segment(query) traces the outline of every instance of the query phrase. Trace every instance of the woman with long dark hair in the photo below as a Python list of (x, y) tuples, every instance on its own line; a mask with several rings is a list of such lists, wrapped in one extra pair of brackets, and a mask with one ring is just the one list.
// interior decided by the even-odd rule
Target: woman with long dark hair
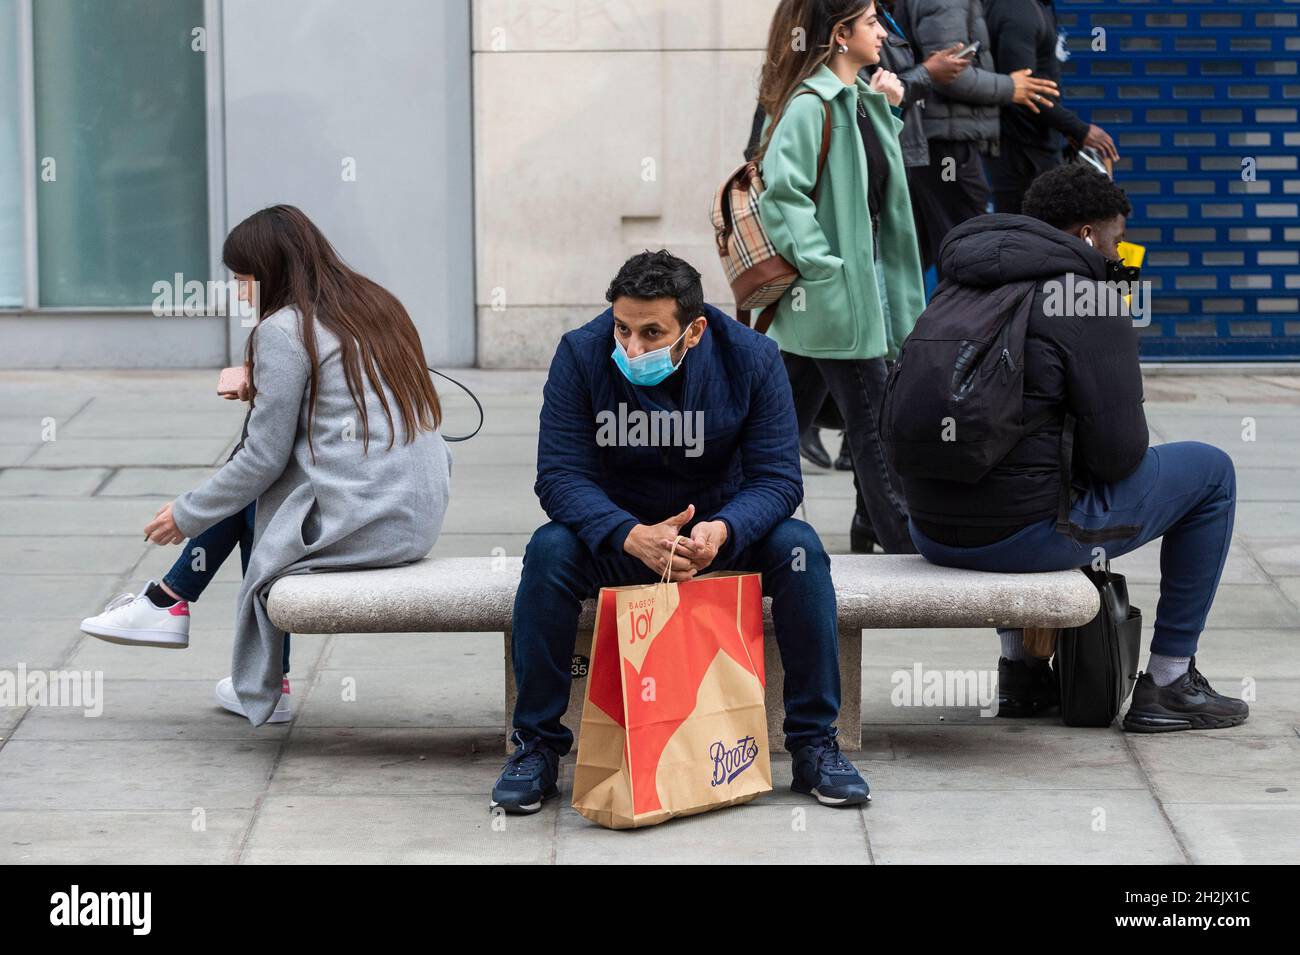
[[(923, 284), (906, 174), (899, 140), (902, 87), (894, 73), (878, 68), (867, 83), (857, 74), (878, 61), (886, 32), (872, 0), (782, 0), (773, 18), (759, 92), (759, 104), (769, 117), (757, 153), (765, 186), (758, 213), (775, 248), (801, 275), (789, 292), (770, 307), (775, 315), (768, 332), (782, 348), (802, 432), (810, 425), (828, 390), (843, 418), (853, 460), (856, 483), (875, 536), (887, 553), (914, 553), (900, 484), (880, 442), (876, 421), (886, 381), (886, 359), (893, 358), (924, 306)], [(830, 126), (829, 149), (818, 174), (824, 127)]]
[(450, 457), (440, 432), (440, 405), (427, 370), (419, 335), (403, 306), (391, 293), (348, 267), (308, 217), (295, 207), (279, 204), (256, 213), (235, 227), (224, 242), (223, 261), (240, 283), (240, 298), (256, 297), (259, 322), (250, 335), (245, 360), (251, 408), (241, 446), (229, 461), (199, 486), (162, 508), (144, 532), (156, 544), (177, 544), (256, 503), (253, 547), (239, 596), (231, 678), (218, 684), (218, 701), (260, 726), (273, 715), (281, 694), (283, 633), (267, 617), (266, 597), (272, 583), (281, 576), (319, 571), (396, 565), (426, 557), (439, 534), (448, 501)]

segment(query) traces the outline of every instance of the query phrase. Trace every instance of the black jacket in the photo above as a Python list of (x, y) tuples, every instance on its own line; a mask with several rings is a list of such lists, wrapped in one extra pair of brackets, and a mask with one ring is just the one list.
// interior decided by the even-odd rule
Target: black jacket
[[(893, 18), (883, 19), (888, 34), (881, 46), (881, 66), (898, 76), (904, 90), (902, 122), (904, 126), (900, 134), (900, 143), (905, 167), (929, 166), (930, 159), (923, 112), (927, 97), (933, 87), (933, 80), (927, 68), (917, 62), (911, 38), (903, 32), (904, 28)], [(894, 10), (897, 15), (902, 12), (900, 4), (894, 4)]]
[[(1085, 317), (1047, 314), (1049, 283), (1073, 272), (1075, 287), (1105, 278), (1104, 257), (1076, 237), (1030, 217), (1000, 214), (973, 218), (951, 230), (940, 248), (940, 265), (945, 281), (992, 289), (1014, 281), (1041, 280), (1030, 311), (1024, 354), (1024, 420), (1031, 421), (1055, 412), (1050, 421), (1027, 434), (983, 480), (974, 484), (912, 478), (902, 481), (910, 513), (922, 532), (936, 540), (969, 547), (981, 533), (987, 541), (1057, 513), (1060, 496), (1061, 429), (1066, 411), (1076, 418), (1073, 450), (1073, 488), (1116, 481), (1135, 471), (1148, 447), (1137, 333), (1130, 317), (1116, 315)], [(956, 539), (943, 529), (981, 528)]]
[(996, 148), (999, 135), (999, 107), (1011, 103), (1015, 86), (1010, 76), (995, 71), (990, 37), (980, 0), (907, 0), (900, 10), (900, 23), (917, 48), (917, 55), (924, 58), (957, 42), (979, 41), (982, 46), (969, 65), (948, 85), (934, 84), (923, 109), (925, 135), (930, 140), (975, 142), (984, 153)]
[[(991, 40), (995, 69), (1005, 75), (1027, 67), (1033, 70), (1032, 76), (1060, 82), (1062, 58), (1066, 53), (1058, 28), (1053, 0), (985, 0), (985, 17)], [(1019, 105), (1009, 104), (1001, 109), (1001, 137), (1004, 144), (1056, 153), (1060, 151), (1062, 134), (1079, 145), (1086, 136), (1090, 125), (1056, 100), (1054, 106), (1044, 107), (1036, 114)]]

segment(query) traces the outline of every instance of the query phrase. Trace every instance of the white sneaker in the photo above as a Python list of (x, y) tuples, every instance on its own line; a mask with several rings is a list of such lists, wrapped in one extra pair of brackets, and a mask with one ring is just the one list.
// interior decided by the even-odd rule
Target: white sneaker
[[(226, 677), (217, 683), (215, 694), (216, 703), (223, 708), (238, 715), (247, 716), (233, 688), (232, 677)], [(293, 716), (290, 689), (290, 680), (284, 676), (282, 684), (282, 694), (268, 722), (272, 724), (290, 722)]]
[(190, 618), (188, 602), (182, 600), (166, 608), (156, 607), (144, 593), (155, 582), (151, 581), (139, 595), (122, 594), (112, 600), (99, 615), (83, 619), (80, 629), (87, 634), (112, 643), (127, 645), (183, 649), (188, 647)]

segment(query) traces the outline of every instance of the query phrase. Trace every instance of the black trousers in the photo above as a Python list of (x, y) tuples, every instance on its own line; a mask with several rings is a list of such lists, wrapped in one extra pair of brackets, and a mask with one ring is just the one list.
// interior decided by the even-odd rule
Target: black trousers
[(986, 158), (985, 163), (993, 193), (995, 211), (1001, 213), (1020, 214), (1024, 196), (1033, 180), (1041, 174), (1062, 164), (1063, 158), (1059, 151), (1048, 151), (1022, 145), (1010, 140), (1003, 139), (999, 156)]
[(852, 360), (817, 359), (781, 352), (791, 384), (800, 434), (812, 424), (828, 394), (843, 418), (854, 465), (854, 476), (860, 504), (869, 520), (875, 537), (886, 553), (916, 553), (910, 534), (906, 507), (898, 478), (879, 438), (878, 422), (887, 376), (886, 362), (883, 358)]
[(987, 211), (989, 192), (977, 144), (972, 142), (930, 140), (930, 165), (908, 168), (908, 177), (923, 268), (937, 267), (939, 250), (943, 239), (952, 228)]

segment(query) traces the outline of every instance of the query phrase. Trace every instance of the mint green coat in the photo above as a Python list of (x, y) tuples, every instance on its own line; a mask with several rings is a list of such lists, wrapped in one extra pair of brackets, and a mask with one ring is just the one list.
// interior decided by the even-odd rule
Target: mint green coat
[[(766, 307), (777, 311), (768, 332), (785, 352), (817, 358), (842, 359), (893, 358), (924, 307), (924, 288), (906, 175), (898, 139), (902, 123), (892, 112), (886, 98), (857, 77), (855, 86), (846, 86), (825, 64), (800, 86), (818, 95), (795, 95), (779, 120), (762, 163), (764, 190), (759, 201), (759, 217), (778, 253), (797, 268), (801, 277), (778, 302)], [(880, 215), (880, 272), (875, 268), (868, 200), (866, 155), (854, 111), (861, 99), (891, 166)], [(829, 152), (815, 203), (812, 197), (823, 127), (823, 101), (830, 103), (832, 128)], [(885, 289), (879, 287), (878, 274), (884, 277)]]

